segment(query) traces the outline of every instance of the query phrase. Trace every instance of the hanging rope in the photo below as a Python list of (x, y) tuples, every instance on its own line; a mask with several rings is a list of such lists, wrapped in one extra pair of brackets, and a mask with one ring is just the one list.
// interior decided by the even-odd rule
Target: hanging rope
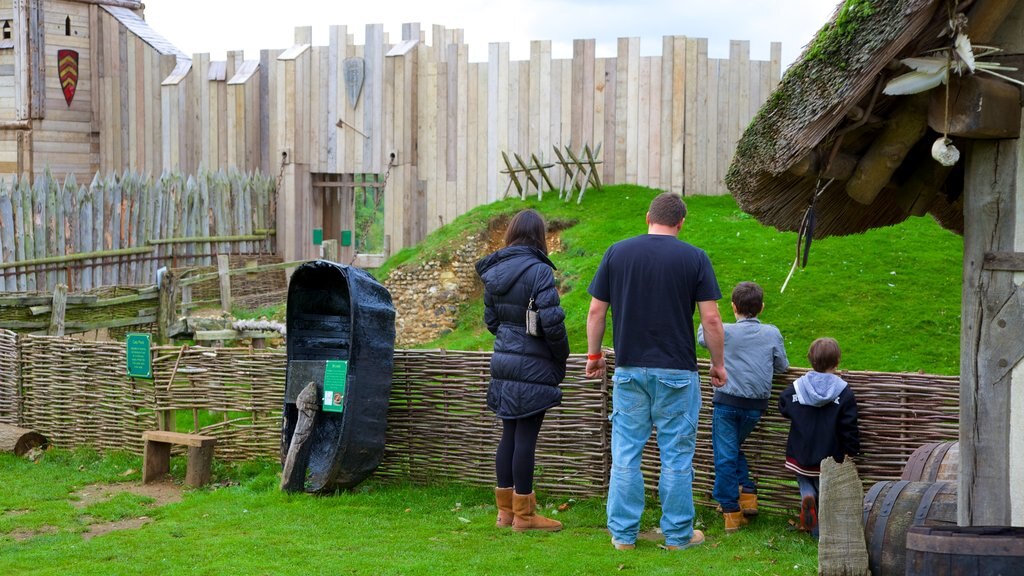
[(816, 189), (807, 208), (804, 213), (798, 231), (798, 236), (796, 246), (796, 255), (791, 268), (779, 292), (784, 292), (798, 265), (802, 268), (806, 267), (816, 224), (816, 204), (818, 199), (835, 179), (829, 179), (823, 186), (820, 174), (816, 182)]

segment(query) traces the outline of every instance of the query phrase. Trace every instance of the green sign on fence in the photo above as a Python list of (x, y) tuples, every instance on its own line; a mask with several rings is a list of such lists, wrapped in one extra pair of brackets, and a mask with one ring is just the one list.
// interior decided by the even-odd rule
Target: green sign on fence
[(152, 379), (151, 350), (151, 338), (150, 334), (138, 333), (129, 333), (126, 339), (126, 360), (128, 376), (134, 378)]
[(323, 230), (320, 228), (316, 228), (312, 230), (313, 238), (313, 245), (321, 245), (323, 241)]
[(348, 360), (327, 360), (324, 375), (324, 395), (322, 409), (329, 412), (342, 412), (344, 407), (344, 398), (346, 387), (348, 364)]

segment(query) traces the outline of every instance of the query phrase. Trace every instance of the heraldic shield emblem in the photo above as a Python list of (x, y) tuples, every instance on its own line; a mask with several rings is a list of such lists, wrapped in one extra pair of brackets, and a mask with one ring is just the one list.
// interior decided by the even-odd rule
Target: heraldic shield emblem
[(79, 55), (77, 51), (68, 49), (62, 49), (58, 51), (58, 60), (59, 64), (58, 68), (61, 87), (66, 101), (69, 108), (75, 95), (79, 74)]

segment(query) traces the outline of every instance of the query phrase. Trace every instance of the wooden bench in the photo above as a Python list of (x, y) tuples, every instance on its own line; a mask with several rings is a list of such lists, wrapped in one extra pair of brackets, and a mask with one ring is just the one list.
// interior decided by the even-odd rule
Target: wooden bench
[(210, 481), (212, 458), (216, 438), (207, 436), (166, 431), (145, 431), (142, 436), (145, 442), (143, 480), (144, 484), (154, 481), (170, 472), (170, 450), (172, 445), (188, 446), (187, 470), (185, 484), (194, 487), (201, 487)]

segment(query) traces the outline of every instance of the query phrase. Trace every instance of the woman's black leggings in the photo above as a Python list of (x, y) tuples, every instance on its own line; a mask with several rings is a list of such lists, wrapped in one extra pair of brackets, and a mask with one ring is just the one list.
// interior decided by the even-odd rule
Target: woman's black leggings
[(496, 455), (496, 472), (498, 488), (514, 486), (516, 493), (525, 495), (533, 492), (533, 484), (536, 444), (539, 433), (544, 417), (544, 411), (535, 415), (518, 419), (503, 419), (503, 431)]

